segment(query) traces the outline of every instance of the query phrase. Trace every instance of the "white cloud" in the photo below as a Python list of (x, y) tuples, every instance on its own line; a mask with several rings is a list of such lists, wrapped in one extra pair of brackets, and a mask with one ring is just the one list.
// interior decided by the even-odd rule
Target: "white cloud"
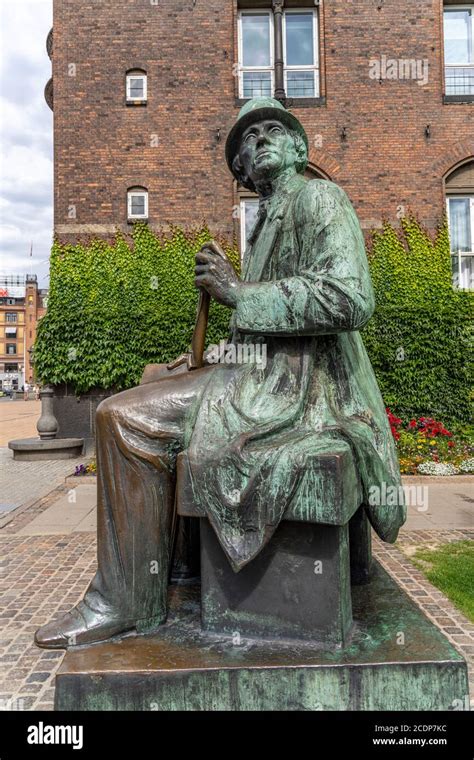
[[(44, 86), (51, 75), (51, 63), (46, 52), (46, 37), (52, 25), (52, 0), (0, 0), (1, 57), (0, 66), (0, 267), (3, 272), (18, 273), (34, 272), (38, 275), (40, 286), (46, 286), (53, 225), (53, 185), (52, 114), (43, 97)], [(33, 257), (28, 256), (33, 242)]]

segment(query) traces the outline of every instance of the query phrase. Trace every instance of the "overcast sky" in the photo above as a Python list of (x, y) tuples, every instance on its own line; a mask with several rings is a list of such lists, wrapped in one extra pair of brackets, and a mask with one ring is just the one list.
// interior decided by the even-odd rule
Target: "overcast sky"
[[(45, 44), (47, 35), (52, 25), (52, 0), (0, 0), (0, 272), (14, 274), (37, 273), (40, 287), (48, 286), (48, 264), (53, 225), (53, 193), (52, 113), (44, 99), (44, 87), (51, 75), (51, 63), (47, 55)], [(33, 243), (33, 257), (30, 258), (30, 244)]]

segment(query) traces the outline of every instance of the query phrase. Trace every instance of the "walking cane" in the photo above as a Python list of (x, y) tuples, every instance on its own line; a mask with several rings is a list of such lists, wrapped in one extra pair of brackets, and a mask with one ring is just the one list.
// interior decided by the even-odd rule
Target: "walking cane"
[[(199, 561), (200, 549), (197, 522), (194, 518), (177, 515), (176, 501), (171, 532), (172, 536), (172, 561), (170, 565), (170, 579), (175, 583), (187, 583), (199, 575)], [(210, 295), (204, 288), (200, 288), (196, 320), (191, 345), (191, 351), (183, 354), (167, 366), (167, 370), (171, 370), (183, 364), (187, 365), (188, 372), (204, 366), (204, 352), (210, 302)], [(211, 241), (200, 248), (227, 260), (226, 254), (215, 241)], [(178, 495), (175, 491), (175, 500)]]
[[(205, 344), (208, 321), (210, 301), (210, 295), (204, 288), (200, 288), (199, 299), (195, 324), (191, 345), (191, 351), (183, 354), (166, 366), (168, 370), (174, 369), (182, 364), (186, 363), (188, 370), (192, 370), (200, 368), (205, 365), (203, 359)], [(213, 254), (218, 256), (222, 259), (227, 260), (227, 256), (220, 246), (213, 240), (201, 247), (201, 251), (208, 251)]]

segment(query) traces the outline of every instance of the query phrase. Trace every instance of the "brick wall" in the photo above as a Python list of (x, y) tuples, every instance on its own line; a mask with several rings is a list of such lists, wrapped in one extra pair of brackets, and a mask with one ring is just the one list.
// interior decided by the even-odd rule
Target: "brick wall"
[[(211, 226), (231, 236), (237, 229), (232, 213), (236, 201), (235, 186), (224, 161), (225, 138), (239, 110), (233, 65), (237, 59), (236, 30), (237, 0), (196, 0), (146, 0), (55, 0), (53, 66), (55, 133), (55, 227), (62, 240), (71, 240), (79, 233), (107, 234), (116, 224), (130, 230), (126, 222), (126, 189), (138, 185), (147, 187), (150, 195), (149, 222), (154, 227), (171, 222), (189, 226), (206, 219)], [(343, 0), (325, 0), (321, 4), (322, 89), (326, 103), (292, 109), (305, 126), (311, 145), (311, 163), (346, 189), (365, 228), (380, 226), (383, 217), (396, 223), (397, 215), (410, 208), (431, 228), (444, 212), (443, 176), (455, 163), (474, 155), (474, 103), (443, 104), (442, 0), (361, 0), (353, 5)], [(428, 60), (428, 83), (421, 87), (416, 80), (370, 79), (369, 60), (383, 55), (390, 59)], [(148, 72), (148, 105), (141, 107), (125, 106), (125, 71), (137, 67)], [(158, 147), (152, 147), (153, 134), (158, 137)], [(425, 126), (430, 125), (431, 137), (425, 137)], [(340, 137), (345, 126), (346, 140)]]

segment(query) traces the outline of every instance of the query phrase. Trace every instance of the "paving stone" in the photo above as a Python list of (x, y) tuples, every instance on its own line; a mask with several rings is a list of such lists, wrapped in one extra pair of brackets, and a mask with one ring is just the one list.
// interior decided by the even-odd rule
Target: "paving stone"
[(26, 679), (26, 683), (31, 683), (36, 682), (41, 683), (47, 680), (50, 676), (49, 672), (36, 672), (32, 674)]

